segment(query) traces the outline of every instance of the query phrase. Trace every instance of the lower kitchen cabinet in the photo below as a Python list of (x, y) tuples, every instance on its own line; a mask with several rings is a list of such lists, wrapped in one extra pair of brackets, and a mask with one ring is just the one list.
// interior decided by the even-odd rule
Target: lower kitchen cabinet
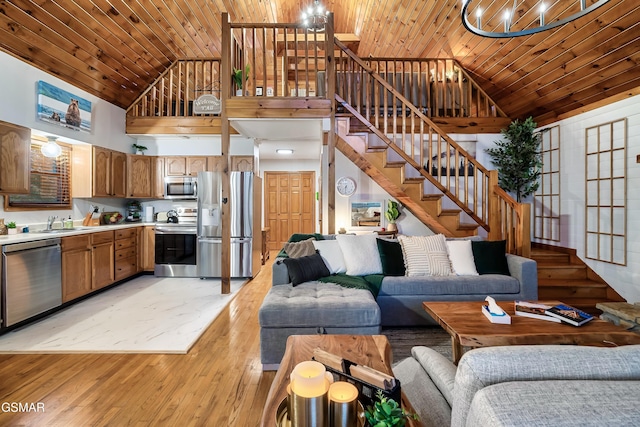
[(137, 270), (137, 233), (136, 228), (128, 228), (115, 231), (115, 280), (118, 281), (136, 274)]
[(153, 272), (155, 265), (155, 226), (145, 226), (144, 229), (143, 256), (143, 270)]
[(114, 283), (114, 231), (106, 231), (91, 234), (92, 256), (92, 289), (95, 290)]
[(62, 299), (63, 303), (67, 302), (84, 295), (88, 293), (92, 290), (92, 253), (90, 241), (90, 234), (65, 237), (61, 238), (62, 280)]

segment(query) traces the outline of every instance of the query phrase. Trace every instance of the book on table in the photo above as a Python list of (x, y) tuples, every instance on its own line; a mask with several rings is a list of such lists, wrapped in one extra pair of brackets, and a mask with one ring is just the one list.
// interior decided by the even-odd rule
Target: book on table
[(546, 310), (551, 308), (551, 306), (543, 304), (517, 300), (514, 303), (514, 313), (518, 316), (528, 317), (543, 320), (559, 323), (561, 323), (561, 319), (546, 314)]
[(593, 316), (578, 309), (568, 305), (564, 304), (560, 304), (550, 308), (545, 311), (545, 313), (551, 316), (558, 318), (562, 321), (570, 324), (576, 326), (580, 326), (589, 321), (593, 319)]

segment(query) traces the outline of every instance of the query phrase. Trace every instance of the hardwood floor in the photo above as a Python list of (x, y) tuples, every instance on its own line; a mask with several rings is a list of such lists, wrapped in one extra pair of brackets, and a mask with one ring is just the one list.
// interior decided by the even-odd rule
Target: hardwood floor
[[(241, 426), (259, 426), (263, 405), (276, 372), (263, 372), (260, 361), (258, 309), (271, 284), (271, 261), (268, 261), (254, 280), (247, 283), (186, 355), (127, 354), (27, 355), (0, 355), (0, 425), (5, 426)], [(8, 402), (33, 403), (34, 412), (11, 412)], [(36, 412), (38, 403), (44, 403), (44, 411)]]

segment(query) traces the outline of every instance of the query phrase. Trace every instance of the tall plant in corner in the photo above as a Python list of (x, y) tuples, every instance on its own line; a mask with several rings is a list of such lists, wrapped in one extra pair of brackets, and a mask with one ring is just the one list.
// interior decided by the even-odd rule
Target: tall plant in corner
[(498, 171), (498, 178), (500, 187), (507, 191), (515, 194), (518, 204), (524, 198), (534, 193), (539, 187), (539, 178), (541, 174), (542, 162), (540, 150), (541, 134), (535, 130), (538, 124), (530, 117), (522, 122), (516, 120), (511, 123), (508, 128), (501, 131), (504, 139), (495, 142), (496, 147), (484, 150), (491, 158), (493, 163)]

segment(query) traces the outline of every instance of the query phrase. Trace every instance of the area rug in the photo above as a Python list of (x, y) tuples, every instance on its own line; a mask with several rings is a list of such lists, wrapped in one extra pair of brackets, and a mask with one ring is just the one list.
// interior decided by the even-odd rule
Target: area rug
[(232, 299), (245, 281), (232, 279), (230, 294), (221, 295), (221, 280), (203, 280), (195, 278), (159, 278), (152, 276), (141, 276), (71, 306), (40, 321), (0, 336), (0, 354), (29, 353), (168, 353), (185, 354)]

